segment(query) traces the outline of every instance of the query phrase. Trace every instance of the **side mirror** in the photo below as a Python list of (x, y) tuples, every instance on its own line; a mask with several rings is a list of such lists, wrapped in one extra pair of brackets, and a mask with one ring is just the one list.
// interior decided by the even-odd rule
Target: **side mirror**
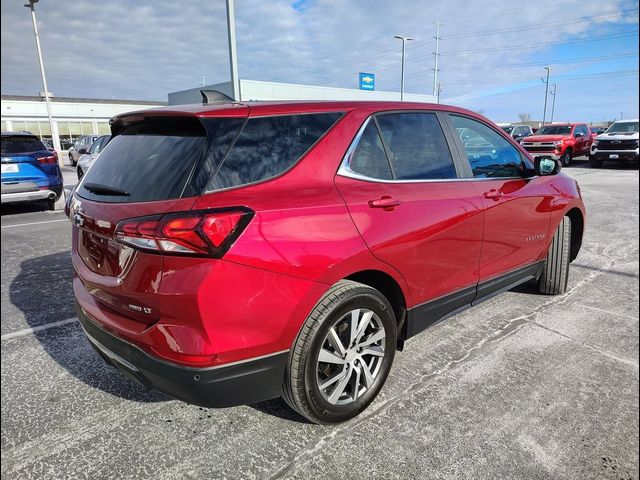
[(579, 138), (584, 136), (584, 134), (582, 133), (575, 133), (574, 136), (575, 138)]
[(544, 176), (557, 175), (560, 171), (562, 167), (560, 161), (545, 157), (535, 157), (534, 162), (535, 174), (539, 176)]
[(87, 149), (85, 148), (80, 148), (78, 151), (79, 154), (85, 154), (87, 153)]

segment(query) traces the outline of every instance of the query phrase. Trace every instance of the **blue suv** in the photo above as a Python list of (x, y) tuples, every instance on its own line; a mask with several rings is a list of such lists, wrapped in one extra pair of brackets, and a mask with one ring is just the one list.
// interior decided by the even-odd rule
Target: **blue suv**
[(39, 138), (29, 132), (2, 132), (1, 137), (1, 204), (5, 204), (23, 202), (46, 201), (50, 209), (54, 209), (56, 200), (62, 195), (63, 186), (63, 179), (56, 152), (48, 150)]

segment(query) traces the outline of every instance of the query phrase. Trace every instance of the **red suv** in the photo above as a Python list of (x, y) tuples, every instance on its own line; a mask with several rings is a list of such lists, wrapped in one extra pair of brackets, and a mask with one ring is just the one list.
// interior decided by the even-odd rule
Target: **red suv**
[(122, 115), (112, 119), (113, 138), (78, 185), (68, 203), (67, 212), (73, 224), (74, 289), (79, 318), (92, 345), (110, 363), (138, 381), (178, 399), (206, 407), (222, 407), (261, 401), (282, 395), (289, 405), (315, 423), (333, 423), (347, 420), (364, 410), (382, 388), (397, 350), (402, 350), (404, 341), (446, 317), (529, 280), (537, 281), (541, 292), (556, 295), (566, 290), (569, 265), (580, 250), (585, 214), (577, 183), (560, 172), (559, 162), (549, 159), (531, 160), (527, 153), (496, 125), (472, 112), (448, 106), (412, 103), (340, 102), (284, 102), (171, 107)]
[(585, 124), (556, 124), (546, 125), (538, 129), (535, 134), (522, 140), (523, 147), (535, 157), (539, 156), (551, 158), (559, 160), (564, 167), (570, 165), (574, 157), (585, 155), (589, 155), (591, 145), (593, 141), (592, 133), (589, 127)]

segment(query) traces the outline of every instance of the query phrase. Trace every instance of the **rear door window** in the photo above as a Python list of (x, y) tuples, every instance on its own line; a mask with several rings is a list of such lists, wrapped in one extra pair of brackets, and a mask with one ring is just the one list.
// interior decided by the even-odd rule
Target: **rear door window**
[(385, 153), (383, 144), (374, 121), (370, 121), (365, 128), (352, 157), (349, 162), (349, 168), (354, 172), (373, 179), (391, 180), (393, 177), (387, 157)]
[(397, 180), (411, 180), (452, 179), (457, 177), (453, 160), (446, 139), (436, 115), (432, 113), (395, 113), (393, 114), (383, 114), (376, 117), (389, 155), (393, 171)]
[(46, 148), (43, 144), (37, 137), (27, 136), (3, 136), (1, 140), (1, 154), (6, 155), (23, 153), (36, 152), (46, 150)]
[(335, 124), (342, 114), (336, 113), (326, 113), (249, 118), (226, 158), (207, 187), (208, 191), (216, 190), (253, 183), (277, 176), (290, 168)]

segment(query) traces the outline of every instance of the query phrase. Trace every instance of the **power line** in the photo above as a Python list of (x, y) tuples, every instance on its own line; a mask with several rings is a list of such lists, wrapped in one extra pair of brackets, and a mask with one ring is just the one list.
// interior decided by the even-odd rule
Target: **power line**
[[(619, 71), (597, 72), (590, 74), (568, 74), (555, 76), (554, 79), (559, 85), (559, 81), (569, 81), (583, 79), (608, 78), (615, 77), (632, 76), (640, 74), (638, 70), (617, 70)], [(455, 81), (447, 82), (448, 85), (466, 85), (470, 83), (479, 84), (486, 82), (489, 83), (496, 83), (496, 81), (505, 82), (521, 82), (527, 84), (537, 84), (538, 79), (533, 80), (531, 77), (515, 76), (501, 76), (496, 79), (492, 78), (480, 79), (475, 78), (469, 81)]]
[[(543, 61), (520, 63), (486, 65), (463, 67), (456, 67), (445, 70), (449, 72), (458, 71), (463, 71), (483, 69), (505, 68), (514, 67), (520, 67), (546, 65), (570, 64), (575, 63), (579, 63), (603, 60), (608, 60), (624, 58), (637, 57), (639, 52), (633, 52), (631, 53), (612, 55), (585, 57), (552, 61)], [(422, 72), (423, 75), (429, 72)]]
[(466, 38), (490, 35), (494, 35), (498, 33), (519, 32), (526, 30), (554, 27), (587, 22), (596, 19), (604, 19), (610, 17), (615, 17), (624, 16), (633, 13), (638, 13), (640, 10), (636, 8), (612, 14), (603, 14), (583, 17), (579, 19), (571, 20), (566, 20), (561, 22), (536, 24), (529, 25), (521, 27), (515, 27), (504, 29), (496, 29), (484, 31), (456, 34), (443, 37), (444, 40)]
[(446, 56), (453, 55), (463, 55), (471, 53), (477, 53), (513, 50), (521, 48), (531, 48), (547, 46), (564, 45), (579, 43), (595, 42), (606, 39), (624, 38), (637, 35), (640, 31), (636, 30), (631, 32), (620, 34), (613, 34), (589, 37), (577, 39), (560, 41), (546, 42), (542, 42), (531, 44), (510, 45), (505, 47), (464, 50), (451, 51), (447, 52), (443, 52), (440, 54)]

